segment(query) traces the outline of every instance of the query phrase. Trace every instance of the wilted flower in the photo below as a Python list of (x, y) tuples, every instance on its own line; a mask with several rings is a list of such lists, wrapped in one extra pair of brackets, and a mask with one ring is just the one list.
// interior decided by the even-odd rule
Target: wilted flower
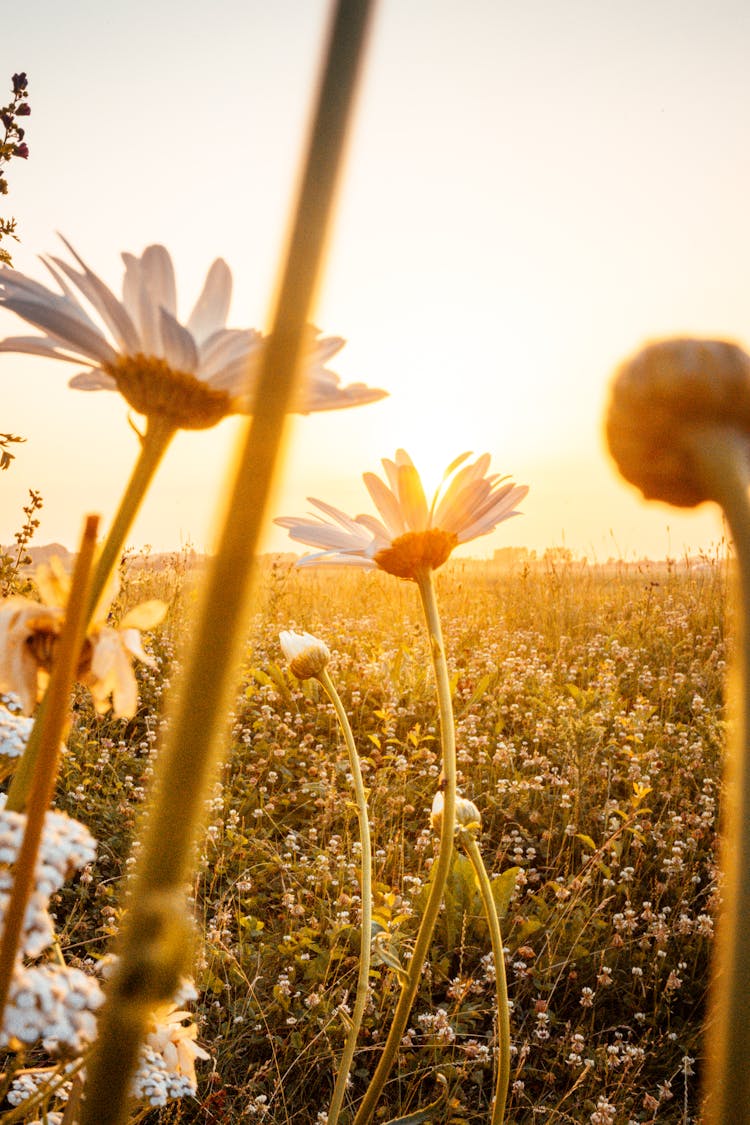
[(506, 477), (486, 476), (491, 456), (486, 453), (470, 464), (463, 464), (472, 454), (464, 453), (450, 464), (429, 508), (420, 478), (408, 454), (398, 449), (394, 461), (383, 459), (388, 485), (370, 472), (362, 477), (383, 520), (362, 514), (353, 519), (333, 506), (314, 499), (309, 501), (329, 519), (287, 517), (276, 519), (276, 523), (288, 529), (292, 539), (322, 549), (319, 553), (303, 558), (300, 564), (330, 563), (377, 567), (402, 578), (414, 578), (421, 570), (438, 568), (446, 561), (456, 546), (492, 532), (499, 523), (518, 514), (516, 507), (528, 492), (527, 486), (517, 486)]
[[(251, 412), (263, 338), (258, 331), (226, 328), (232, 285), (231, 271), (221, 258), (212, 263), (200, 296), (185, 326), (178, 321), (175, 276), (169, 252), (161, 245), (148, 246), (141, 257), (123, 253), (125, 267), (122, 301), (117, 298), (65, 241), (81, 271), (55, 256), (42, 260), (62, 289), (59, 294), (13, 269), (0, 270), (0, 303), (46, 334), (42, 336), (13, 337), (0, 342), (0, 350), (35, 354), (90, 365), (90, 369), (72, 378), (70, 386), (85, 390), (118, 390), (134, 410), (147, 416), (160, 416), (176, 428), (200, 429), (212, 426), (228, 414)], [(384, 398), (385, 392), (358, 384), (342, 387), (339, 378), (324, 365), (345, 343), (337, 338), (319, 338), (318, 330), (311, 328), (304, 361), (308, 375), (295, 411), (302, 413), (359, 405)], [(77, 295), (82, 295), (101, 319), (101, 326), (91, 318)]]
[[(58, 639), (64, 619), (64, 605), (67, 599), (69, 580), (58, 560), (53, 560), (49, 565), (41, 564), (35, 576), (43, 601), (39, 602), (20, 597), (12, 597), (0, 602), (0, 691), (14, 692), (19, 698), (25, 713), (31, 713), (46, 684), (54, 659)], [(134, 658), (154, 668), (154, 661), (142, 648), (139, 630), (154, 628), (163, 618), (167, 608), (161, 601), (150, 600), (127, 612), (117, 628), (95, 621), (87, 633), (77, 671), (77, 679), (89, 688), (97, 711), (102, 714), (112, 706), (115, 716), (131, 717), (137, 708), (137, 687), (132, 665)]]
[(210, 1055), (197, 1044), (197, 1025), (191, 1021), (193, 1017), (189, 1011), (180, 1009), (171, 1001), (154, 1010), (149, 1017), (149, 1026), (145, 1041), (145, 1046), (160, 1055), (170, 1073), (183, 1076), (189, 1081), (194, 1091), (196, 1084), (195, 1063), (196, 1059), (209, 1059)]
[(725, 341), (677, 338), (649, 344), (620, 366), (613, 379), (606, 420), (606, 434), (609, 448), (623, 477), (638, 487), (646, 499), (658, 499), (678, 506), (692, 507), (712, 498), (697, 468), (691, 444), (697, 429), (708, 426), (738, 427), (750, 434), (750, 357), (738, 345)]
[(292, 673), (301, 680), (316, 676), (326, 668), (330, 660), (330, 652), (324, 643), (309, 633), (297, 633), (290, 631), (282, 631), (279, 635), (280, 644), (285, 657), (289, 663)]
[[(456, 799), (455, 812), (456, 827), (470, 829), (477, 831), (481, 829), (481, 815), (476, 805), (470, 800), (457, 795)], [(434, 797), (430, 817), (433, 830), (439, 834), (442, 828), (444, 804), (444, 797), (443, 792), (439, 790)]]

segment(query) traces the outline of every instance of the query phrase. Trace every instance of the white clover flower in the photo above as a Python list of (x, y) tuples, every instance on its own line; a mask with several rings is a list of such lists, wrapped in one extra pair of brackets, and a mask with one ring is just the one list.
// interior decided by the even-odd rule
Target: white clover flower
[(0, 1046), (13, 1050), (22, 1050), (40, 1042), (48, 1053), (55, 1055), (73, 1056), (80, 1055), (96, 1036), (96, 1019), (94, 1014), (103, 1002), (104, 996), (96, 979), (80, 970), (63, 965), (50, 963), (29, 967), (17, 966), (12, 978), (6, 1007), (0, 1032)]
[(278, 635), (282, 650), (292, 672), (298, 679), (302, 680), (316, 676), (326, 668), (330, 660), (330, 652), (325, 643), (307, 632), (299, 633), (288, 631), (283, 631)]
[[(28, 353), (90, 366), (69, 383), (80, 390), (118, 390), (134, 410), (149, 417), (159, 416), (173, 428), (210, 428), (228, 414), (251, 412), (264, 341), (259, 331), (226, 328), (232, 288), (231, 270), (221, 258), (212, 264), (202, 291), (185, 325), (177, 319), (176, 281), (171, 257), (163, 245), (150, 245), (140, 257), (124, 252), (123, 297), (119, 300), (63, 238), (80, 269), (55, 256), (41, 259), (61, 289), (58, 293), (8, 267), (0, 270), (0, 303), (43, 332), (42, 336), (13, 337), (0, 342), (0, 351)], [(307, 376), (294, 411), (304, 413), (360, 405), (382, 399), (386, 392), (359, 383), (341, 387), (339, 378), (324, 365), (345, 343), (340, 338), (320, 338), (318, 330), (310, 327), (304, 360)], [(98, 315), (99, 323), (89, 315), (86, 305)]]
[(331, 563), (380, 568), (398, 577), (412, 579), (423, 569), (436, 569), (444, 563), (457, 545), (492, 532), (498, 524), (518, 514), (516, 507), (529, 490), (495, 474), (487, 476), (490, 454), (484, 454), (471, 464), (463, 465), (471, 454), (466, 453), (455, 459), (445, 472), (443, 483), (428, 506), (421, 480), (408, 454), (403, 450), (397, 450), (394, 461), (383, 459), (388, 485), (373, 473), (365, 473), (363, 478), (382, 519), (362, 514), (353, 519), (329, 504), (310, 498), (310, 502), (327, 517), (282, 517), (275, 520), (278, 525), (287, 528), (292, 539), (323, 550), (300, 560), (300, 565)]
[(25, 749), (33, 723), (31, 719), (20, 714), (15, 713), (0, 705), (0, 781), (14, 771)]

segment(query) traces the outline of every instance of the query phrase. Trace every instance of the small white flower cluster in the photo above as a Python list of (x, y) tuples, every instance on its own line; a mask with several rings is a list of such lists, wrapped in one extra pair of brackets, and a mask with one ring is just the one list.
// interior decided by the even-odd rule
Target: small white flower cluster
[[(55, 1068), (37, 1068), (33, 1070), (22, 1072), (14, 1078), (7, 1096), (8, 1102), (15, 1107), (37, 1095), (42, 1088), (55, 1077), (56, 1080), (60, 1072)], [(55, 1096), (61, 1098), (67, 1098), (72, 1088), (72, 1083), (65, 1080), (55, 1091)], [(51, 1120), (53, 1115), (49, 1115)]]
[(3, 776), (14, 769), (17, 764), (16, 760), (21, 756), (25, 748), (33, 722), (32, 719), (8, 710), (6, 706), (0, 706), (0, 770)]
[(195, 1095), (196, 1087), (188, 1075), (179, 1073), (171, 1069), (163, 1055), (152, 1047), (145, 1046), (141, 1050), (138, 1067), (132, 1079), (131, 1092), (136, 1099), (152, 1106), (165, 1106), (168, 1100)]
[[(37, 892), (49, 897), (60, 889), (68, 878), (77, 870), (94, 860), (96, 853), (96, 843), (84, 825), (63, 813), (50, 811), (46, 814), (37, 866), (35, 888)], [(9, 891), (14, 880), (9, 868), (16, 859), (22, 840), (26, 822), (25, 814), (4, 809), (5, 797), (0, 795), (0, 890)]]
[(59, 964), (43, 964), (30, 967), (17, 966), (11, 981), (8, 1003), (0, 1033), (0, 1046), (14, 1050), (41, 1042), (47, 1052), (53, 1055), (79, 1055), (96, 1036), (96, 1020), (93, 1013), (101, 1006), (104, 998), (98, 981), (80, 970)]
[[(47, 812), (38, 859), (35, 886), (26, 909), (19, 952), (22, 956), (36, 958), (54, 942), (54, 933), (48, 910), (49, 898), (60, 889), (70, 874), (95, 859), (96, 847), (94, 839), (83, 825), (62, 813)], [(5, 796), (0, 795), (0, 917), (4, 916), (13, 882), (12, 866), (19, 852), (26, 822), (25, 814), (8, 811), (4, 808)]]

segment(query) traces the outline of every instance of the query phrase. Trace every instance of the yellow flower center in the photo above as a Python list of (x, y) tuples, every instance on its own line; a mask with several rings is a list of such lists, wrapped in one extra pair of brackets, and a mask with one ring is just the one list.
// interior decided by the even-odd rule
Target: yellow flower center
[(415, 579), (418, 572), (426, 568), (434, 570), (444, 564), (458, 543), (457, 534), (439, 529), (430, 529), (419, 532), (408, 532), (396, 538), (391, 546), (375, 553), (374, 560), (380, 568), (397, 577)]
[(123, 356), (103, 369), (114, 378), (121, 393), (135, 411), (146, 416), (159, 415), (169, 420), (177, 429), (202, 429), (212, 427), (231, 412), (231, 397), (227, 392), (212, 388), (192, 374), (174, 369), (162, 358), (140, 354)]

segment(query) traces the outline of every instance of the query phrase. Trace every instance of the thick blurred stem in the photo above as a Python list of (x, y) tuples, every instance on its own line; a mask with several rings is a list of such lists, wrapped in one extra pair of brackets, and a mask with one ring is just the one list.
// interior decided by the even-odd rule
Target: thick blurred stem
[(98, 517), (90, 516), (86, 522), (71, 585), (65, 620), (59, 636), (54, 667), (50, 678), (43, 721), (39, 724), (39, 750), (31, 782), (25, 829), (14, 868), (13, 885), (5, 913), (5, 923), (0, 944), (0, 1027), (7, 1002), (27, 905), (35, 883), (37, 858), (46, 814), (52, 800), (57, 776), (61, 744), (70, 718), (70, 696), (75, 679), (86, 631), (86, 607), (97, 535)]
[(750, 466), (748, 439), (737, 431), (724, 428), (696, 430), (692, 451), (710, 493), (724, 509), (735, 546), (739, 581), (739, 603), (737, 617), (737, 651), (728, 691), (730, 730), (726, 759), (726, 779), (722, 834), (723, 902), (718, 927), (712, 976), (706, 1085), (706, 1125), (746, 1125), (750, 1120), (750, 747), (748, 743), (750, 728), (750, 509), (748, 498)]
[[(119, 560), (126, 538), (160, 462), (175, 432), (174, 426), (157, 417), (148, 420), (146, 434), (142, 437), (140, 453), (110, 530), (97, 557), (85, 608), (84, 629), (88, 628), (98, 603)], [(15, 811), (24, 811), (40, 747), (40, 735), (48, 700), (45, 694), (36, 716), (36, 720), (9, 789), (7, 807)]]
[(224, 740), (227, 715), (236, 688), (249, 609), (254, 558), (267, 513), (271, 485), (280, 456), (285, 417), (294, 406), (300, 360), (322, 257), (372, 3), (368, 0), (339, 0), (334, 17), (287, 252), (283, 259), (270, 336), (264, 349), (251, 423), (246, 429), (219, 539), (218, 550), (206, 578), (190, 650), (166, 740), (158, 760), (155, 801), (149, 814), (120, 945), (120, 960), (102, 1013), (99, 1036), (89, 1070), (81, 1125), (118, 1125), (126, 1117), (129, 1080), (136, 1063), (150, 1008), (173, 993), (184, 965), (188, 941), (183, 888), (191, 869), (196, 838), (203, 819), (205, 801)]
[(437, 689), (440, 723), (444, 792), (444, 805), (438, 855), (432, 870), (429, 891), (407, 972), (407, 979), (403, 986), (380, 1060), (356, 1115), (354, 1125), (366, 1125), (370, 1120), (394, 1063), (418, 989), (423, 967), (428, 953), (450, 870), (454, 841), (456, 793), (456, 766), (455, 733), (449, 677), (431, 568), (425, 568), (416, 577), (427, 625)]
[(354, 788), (360, 834), (361, 852), (361, 897), (362, 901), (360, 951), (357, 987), (351, 1022), (341, 1059), (327, 1118), (327, 1125), (337, 1125), (368, 996), (372, 930), (372, 863), (370, 833), (366, 794), (358, 755), (347, 714), (328, 671), (324, 670), (317, 676), (334, 706), (347, 747)]
[(510, 1075), (510, 1031), (509, 1006), (503, 947), (499, 918), (488, 874), (475, 837), (470, 830), (460, 829), (458, 835), (476, 874), (486, 918), (490, 932), (491, 944), (495, 968), (497, 1003), (498, 1041), (498, 1060), (495, 1099), (489, 1125), (503, 1125)]

